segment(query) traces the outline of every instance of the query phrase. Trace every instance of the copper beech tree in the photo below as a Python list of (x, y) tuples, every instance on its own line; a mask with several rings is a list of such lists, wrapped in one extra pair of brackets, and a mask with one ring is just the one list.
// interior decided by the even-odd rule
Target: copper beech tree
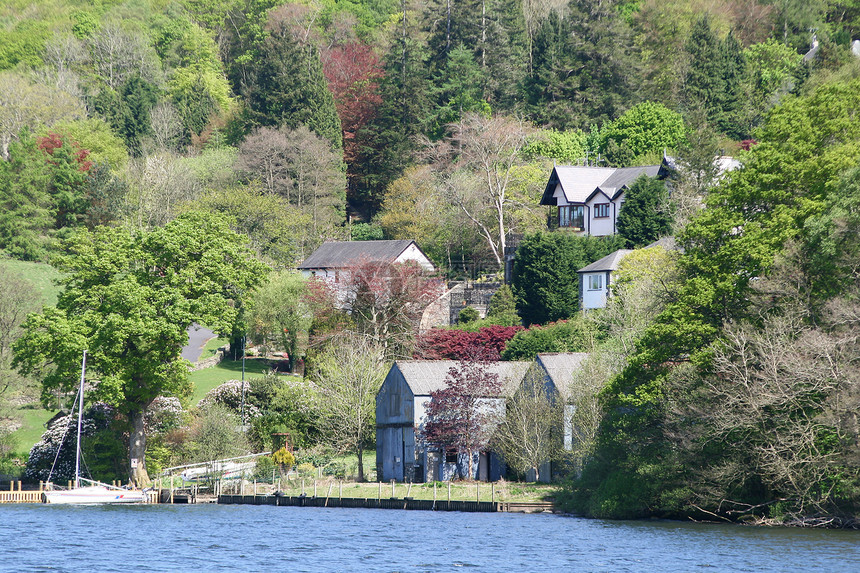
[(487, 446), (501, 414), (495, 409), (495, 399), (501, 394), (501, 384), (498, 374), (487, 370), (487, 363), (473, 360), (466, 360), (450, 368), (446, 381), (446, 387), (432, 392), (430, 400), (427, 404), (426, 419), (420, 432), (422, 438), (427, 444), (447, 450), (455, 450), (467, 458), (467, 478), (474, 477), (473, 470), (474, 454)]

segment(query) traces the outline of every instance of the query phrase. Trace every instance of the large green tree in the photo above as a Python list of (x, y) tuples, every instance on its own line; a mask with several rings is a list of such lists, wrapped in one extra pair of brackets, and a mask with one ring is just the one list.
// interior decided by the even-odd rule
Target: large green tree
[[(734, 172), (708, 196), (708, 207), (687, 226), (680, 238), (685, 253), (679, 261), (684, 280), (676, 295), (643, 333), (626, 368), (603, 392), (605, 415), (598, 437), (598, 446), (575, 489), (577, 509), (593, 515), (617, 517), (680, 513), (691, 498), (692, 476), (688, 470), (718, 460), (741, 464), (737, 458), (722, 458), (723, 450), (702, 435), (698, 450), (688, 447), (696, 432), (686, 433), (670, 423), (675, 412), (687, 412), (686, 429), (706, 420), (713, 407), (702, 395), (729, 396), (724, 378), (712, 379), (714, 354), (729, 341), (749, 325), (772, 324), (793, 305), (807, 305), (806, 314), (816, 309), (815, 299), (828, 292), (839, 292), (839, 285), (813, 278), (817, 272), (831, 272), (818, 261), (792, 255), (789, 246), (801, 244), (801, 251), (818, 251), (811, 239), (819, 240), (821, 250), (831, 249), (840, 235), (830, 233), (850, 218), (833, 227), (821, 214), (829, 203), (838, 213), (839, 198), (851, 189), (839, 190), (841, 175), (860, 160), (860, 124), (854, 119), (860, 102), (860, 81), (825, 84), (804, 97), (791, 97), (772, 111), (765, 126), (757, 135), (760, 142), (744, 159), (744, 169)], [(778, 490), (754, 487), (763, 478), (752, 469), (742, 473), (746, 487), (727, 490), (739, 501), (753, 505), (781, 495)], [(777, 330), (752, 338), (787, 350), (791, 348)], [(770, 358), (757, 350), (753, 360), (738, 356), (749, 373)], [(800, 402), (791, 415), (812, 416), (818, 413)], [(833, 442), (816, 441), (817, 448), (834, 448)], [(796, 366), (784, 361), (788, 371), (800, 372)], [(790, 337), (807, 336), (799, 328)], [(729, 466), (711, 466), (714, 473)], [(808, 264), (812, 272), (802, 270)]]
[(127, 417), (130, 426), (129, 479), (141, 486), (149, 483), (145, 465), (146, 438), (144, 420), (148, 407), (159, 395), (184, 395), (188, 392), (187, 363), (179, 355), (188, 338), (187, 329), (194, 322), (205, 324), (219, 332), (230, 331), (250, 290), (264, 277), (265, 269), (245, 247), (243, 238), (230, 230), (225, 220), (209, 214), (187, 213), (162, 228), (147, 232), (104, 228), (76, 234), (64, 243), (64, 255), (57, 258), (57, 267), (66, 274), (57, 305), (29, 316), (24, 326), (25, 332), (15, 345), (16, 363), (21, 372), (37, 374), (43, 379), (43, 396), (46, 400), (53, 391), (68, 391), (73, 388), (83, 349), (88, 349), (88, 370), (97, 398), (112, 404)]
[(577, 270), (622, 247), (624, 243), (622, 237), (581, 237), (562, 232), (552, 233), (540, 233), (526, 236), (518, 247), (513, 265), (512, 286), (517, 302), (517, 309), (525, 324), (539, 324), (569, 318), (579, 310), (579, 282)]
[(669, 206), (669, 199), (666, 187), (662, 181), (643, 175), (631, 184), (625, 194), (625, 200), (618, 216), (617, 223), (618, 232), (626, 241), (628, 248), (634, 248), (644, 246), (670, 233), (672, 225), (672, 217)]
[(342, 148), (342, 132), (333, 97), (327, 86), (322, 67), (318, 47), (310, 40), (296, 37), (287, 23), (273, 23), (273, 30), (260, 47), (260, 53), (253, 65), (250, 76), (243, 89), (248, 105), (246, 112), (248, 130), (258, 126), (283, 126), (294, 129), (304, 124), (312, 131), (330, 142), (331, 146), (338, 149)]

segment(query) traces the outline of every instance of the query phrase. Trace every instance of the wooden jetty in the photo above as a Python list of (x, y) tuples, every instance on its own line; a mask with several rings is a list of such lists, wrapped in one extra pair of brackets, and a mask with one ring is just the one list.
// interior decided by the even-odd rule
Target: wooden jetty
[(448, 500), (420, 500), (409, 498), (370, 498), (258, 495), (229, 495), (223, 494), (218, 496), (218, 504), (267, 505), (301, 507), (331, 507), (440, 511), (484, 512), (533, 513), (554, 512), (553, 502), (507, 502)]

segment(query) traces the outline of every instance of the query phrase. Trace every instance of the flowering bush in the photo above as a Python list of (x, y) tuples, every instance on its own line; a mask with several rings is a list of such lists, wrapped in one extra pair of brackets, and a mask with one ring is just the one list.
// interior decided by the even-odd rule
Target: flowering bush
[[(241, 415), (242, 407), (242, 381), (238, 380), (229, 380), (216, 387), (211, 390), (199, 401), (198, 406), (202, 409), (206, 409), (216, 404), (221, 405)], [(244, 381), (245, 401), (245, 413), (246, 419), (253, 419), (260, 416), (261, 412), (260, 408), (251, 402), (251, 386), (250, 382)]]
[(180, 423), (183, 410), (178, 398), (161, 396), (155, 399), (148, 409), (145, 418), (145, 430), (147, 435), (157, 432), (163, 432), (178, 427)]
[[(56, 417), (49, 423), (48, 428), (38, 443), (31, 448), (24, 477), (27, 481), (46, 481), (51, 480), (57, 483), (74, 479), (76, 443), (77, 435), (77, 416), (68, 414)], [(108, 429), (115, 413), (112, 407), (104, 403), (96, 403), (85, 411), (82, 426), (82, 439), (94, 435), (102, 430)], [(56, 458), (56, 464), (52, 475), (51, 470)]]

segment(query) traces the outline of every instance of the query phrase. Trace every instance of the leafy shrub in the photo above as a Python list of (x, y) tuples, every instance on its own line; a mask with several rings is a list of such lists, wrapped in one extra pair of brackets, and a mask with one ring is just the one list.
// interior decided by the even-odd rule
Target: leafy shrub
[(500, 354), (509, 340), (518, 332), (524, 330), (522, 326), (490, 326), (481, 328), (476, 332), (454, 329), (432, 329), (422, 335), (419, 339), (415, 356), (422, 359), (435, 360), (447, 359), (454, 360), (459, 360), (477, 356), (491, 360), (498, 360)]
[(566, 321), (560, 321), (542, 326), (537, 325), (517, 333), (507, 344), (501, 355), (502, 360), (532, 360), (537, 353), (555, 352), (586, 352), (590, 350), (592, 342), (602, 340), (607, 335), (604, 331), (598, 330), (595, 324), (579, 315), (573, 319)]
[(479, 312), (474, 307), (468, 306), (461, 310), (458, 316), (458, 322), (462, 324), (467, 324), (475, 321), (480, 318)]

